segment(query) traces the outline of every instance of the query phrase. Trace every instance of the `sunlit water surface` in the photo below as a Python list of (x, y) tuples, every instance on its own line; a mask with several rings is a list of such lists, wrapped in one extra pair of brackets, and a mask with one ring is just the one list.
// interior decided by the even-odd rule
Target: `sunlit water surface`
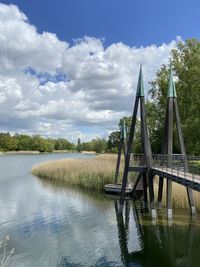
[(200, 221), (198, 216), (192, 220), (186, 212), (177, 212), (171, 224), (166, 221), (164, 212), (160, 214), (156, 223), (147, 216), (142, 215), (140, 209), (140, 203), (126, 202), (123, 216), (117, 215), (118, 204), (114, 200), (106, 198), (102, 195), (82, 192), (64, 187), (64, 186), (47, 182), (31, 175), (32, 166), (42, 161), (70, 157), (84, 157), (80, 154), (51, 154), (47, 155), (30, 155), (0, 156), (0, 240), (5, 239), (6, 235), (10, 236), (7, 248), (8, 253), (13, 247), (15, 251), (8, 266), (26, 267), (39, 266), (43, 267), (50, 266), (81, 266), (137, 266), (147, 267), (176, 266), (185, 267), (200, 266)]

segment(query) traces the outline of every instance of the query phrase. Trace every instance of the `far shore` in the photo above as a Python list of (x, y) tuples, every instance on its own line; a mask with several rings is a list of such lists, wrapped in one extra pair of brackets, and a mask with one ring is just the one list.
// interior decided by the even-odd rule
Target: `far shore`
[[(46, 152), (34, 151), (19, 150), (21, 151), (0, 151), (0, 155), (32, 155), (47, 154), (52, 154), (67, 153), (78, 153), (77, 151), (73, 150), (55, 150), (51, 152)], [(87, 154), (86, 151), (85, 153)]]

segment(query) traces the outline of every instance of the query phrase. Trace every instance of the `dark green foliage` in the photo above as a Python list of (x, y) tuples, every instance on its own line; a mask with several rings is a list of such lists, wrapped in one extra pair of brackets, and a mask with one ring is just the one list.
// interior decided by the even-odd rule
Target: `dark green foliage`
[(89, 142), (83, 142), (81, 145), (81, 149), (84, 151), (95, 151), (97, 153), (102, 153), (106, 151), (107, 147), (107, 143), (105, 139), (97, 138)]
[[(177, 98), (185, 142), (187, 155), (188, 154), (200, 155), (200, 77), (200, 42), (195, 39), (190, 39), (184, 42), (180, 41), (175, 49), (172, 50), (170, 61), (170, 65), (172, 66), (176, 79), (176, 84)], [(162, 68), (158, 71), (155, 79), (151, 84), (151, 88), (150, 95), (153, 101), (147, 105), (149, 129), (150, 128), (152, 146), (154, 153), (161, 152), (161, 147), (163, 135), (164, 121), (167, 97), (167, 79), (169, 66), (162, 66)], [(174, 153), (179, 153), (180, 151), (176, 132), (174, 132)]]
[(120, 131), (115, 131), (111, 133), (108, 138), (107, 145), (107, 149), (108, 151), (116, 153), (118, 149), (120, 141)]
[[(107, 151), (110, 152), (117, 153), (118, 151), (119, 146), (120, 142), (120, 132), (122, 128), (124, 119), (127, 130), (127, 142), (131, 125), (132, 117), (124, 117), (120, 119), (119, 126), (119, 131), (115, 131), (110, 134), (108, 138), (107, 147)], [(135, 135), (133, 143), (133, 149), (134, 153), (141, 153), (140, 127), (140, 124), (138, 120), (137, 120), (136, 124)]]
[(56, 140), (55, 141), (54, 149), (57, 150), (73, 150), (75, 149), (75, 145), (71, 143), (67, 140), (63, 138), (60, 138)]
[(8, 133), (0, 133), (0, 150), (5, 151), (21, 151), (19, 150), (27, 151), (29, 150), (34, 151), (47, 152), (51, 152), (54, 150), (70, 150), (75, 149), (75, 145), (69, 142), (68, 140), (64, 139), (50, 139), (42, 138), (42, 137), (38, 135), (32, 136), (16, 134), (17, 135), (12, 136)]

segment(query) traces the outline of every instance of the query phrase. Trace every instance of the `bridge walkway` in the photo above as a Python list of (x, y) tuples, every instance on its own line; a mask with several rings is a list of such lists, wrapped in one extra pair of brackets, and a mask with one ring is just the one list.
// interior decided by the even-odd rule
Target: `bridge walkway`
[[(200, 192), (200, 157), (189, 156), (183, 155), (174, 155), (170, 156), (166, 155), (152, 155), (151, 163), (151, 167), (150, 171), (151, 171), (156, 175), (160, 176), (178, 183), (195, 190)], [(142, 172), (146, 172), (147, 170), (145, 162), (144, 155), (136, 155), (132, 154), (129, 167), (129, 171)]]

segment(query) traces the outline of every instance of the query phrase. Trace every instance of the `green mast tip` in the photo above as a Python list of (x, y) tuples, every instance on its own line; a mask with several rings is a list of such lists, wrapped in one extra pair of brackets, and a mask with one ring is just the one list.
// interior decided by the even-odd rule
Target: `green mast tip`
[(168, 85), (168, 89), (167, 98), (176, 98), (177, 96), (175, 86), (175, 84), (173, 80), (173, 75), (172, 68), (170, 68), (169, 73)]
[(138, 82), (136, 96), (141, 97), (145, 96), (144, 95), (144, 89), (143, 78), (142, 65), (140, 65), (140, 69)]

